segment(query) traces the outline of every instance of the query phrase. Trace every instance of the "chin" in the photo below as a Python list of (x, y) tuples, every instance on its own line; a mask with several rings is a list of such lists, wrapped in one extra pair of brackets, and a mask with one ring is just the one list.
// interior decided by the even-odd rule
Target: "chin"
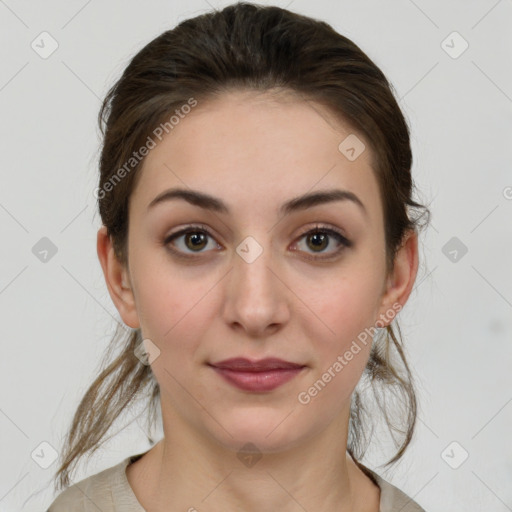
[[(302, 437), (300, 427), (288, 412), (290, 411), (272, 410), (263, 411), (257, 407), (239, 414), (233, 414), (218, 421), (227, 429), (225, 430), (215, 423), (215, 433), (210, 433), (227, 449), (238, 452), (246, 445), (250, 444), (256, 447), (255, 451), (263, 453), (277, 453), (292, 448), (301, 442), (307, 435), (306, 431)], [(251, 451), (250, 447), (246, 448)]]

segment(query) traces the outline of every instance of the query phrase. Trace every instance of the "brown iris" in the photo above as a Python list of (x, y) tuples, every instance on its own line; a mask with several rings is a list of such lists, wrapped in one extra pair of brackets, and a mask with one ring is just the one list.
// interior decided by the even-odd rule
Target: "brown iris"
[[(204, 248), (207, 243), (207, 236), (205, 233), (197, 232), (192, 232), (185, 234), (185, 244), (188, 248), (192, 250), (196, 249), (200, 250)], [(191, 241), (191, 245), (189, 245), (188, 241)]]
[(320, 250), (324, 249), (327, 245), (328, 241), (327, 242), (328, 237), (329, 236), (323, 233), (314, 233), (306, 237), (310, 240), (313, 241), (313, 246), (312, 244), (311, 248), (320, 249)]

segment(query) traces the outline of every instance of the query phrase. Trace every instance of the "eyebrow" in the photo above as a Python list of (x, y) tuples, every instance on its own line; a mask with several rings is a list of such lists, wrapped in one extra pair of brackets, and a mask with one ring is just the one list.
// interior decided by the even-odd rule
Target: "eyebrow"
[[(368, 213), (364, 205), (357, 195), (350, 191), (339, 189), (333, 189), (331, 190), (325, 190), (299, 196), (284, 203), (279, 209), (280, 215), (287, 215), (293, 212), (300, 211), (322, 204), (338, 201), (350, 201), (357, 205), (366, 217)], [(213, 211), (218, 213), (229, 214), (231, 209), (220, 199), (205, 193), (189, 189), (173, 188), (165, 191), (154, 198), (148, 205), (147, 210), (149, 210), (158, 204), (175, 199), (183, 199), (191, 204), (207, 210)]]

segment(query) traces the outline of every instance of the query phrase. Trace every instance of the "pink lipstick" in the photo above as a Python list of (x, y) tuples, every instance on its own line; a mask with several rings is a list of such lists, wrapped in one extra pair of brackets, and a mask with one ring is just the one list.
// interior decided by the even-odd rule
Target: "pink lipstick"
[(263, 392), (273, 390), (289, 381), (300, 373), (305, 366), (276, 358), (268, 358), (254, 361), (244, 358), (232, 358), (209, 365), (222, 377), (231, 384), (242, 390), (256, 392)]

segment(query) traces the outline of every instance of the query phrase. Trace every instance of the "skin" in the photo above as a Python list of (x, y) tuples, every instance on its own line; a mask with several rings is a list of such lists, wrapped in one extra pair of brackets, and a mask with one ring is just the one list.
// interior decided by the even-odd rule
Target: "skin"
[[(161, 390), (164, 438), (139, 460), (127, 467), (127, 478), (137, 498), (146, 510), (257, 511), (265, 510), (339, 512), (378, 512), (380, 491), (346, 453), (351, 396), (369, 359), (371, 341), (306, 405), (299, 403), (298, 394), (309, 389), (366, 328), (390, 324), (389, 311), (407, 303), (418, 269), (418, 235), (411, 232), (396, 256), (393, 272), (386, 276), (383, 210), (378, 185), (370, 164), (370, 146), (354, 161), (349, 161), (337, 147), (353, 130), (332, 117), (326, 109), (292, 94), (273, 95), (234, 90), (195, 107), (145, 158), (141, 177), (129, 201), (128, 267), (118, 262), (104, 226), (98, 231), (97, 250), (110, 295), (124, 322), (150, 339), (161, 352), (151, 365)], [(308, 366), (297, 377), (271, 392), (260, 393), (242, 391), (226, 382), (206, 364), (237, 356), (252, 358), (277, 357)], [(281, 203), (306, 193), (333, 188), (347, 189), (357, 195), (365, 206), (366, 214), (352, 201), (339, 201), (318, 205), (284, 217), (277, 214)], [(147, 211), (149, 203), (164, 190), (176, 186), (209, 193), (227, 203), (232, 213), (211, 213), (180, 199), (164, 202)], [(332, 236), (319, 247), (305, 234), (317, 225), (339, 229), (353, 245), (344, 248)], [(199, 243), (184, 235), (165, 245), (169, 235), (198, 222), (212, 233)], [(264, 251), (249, 264), (235, 250), (247, 236), (252, 236)], [(255, 465), (245, 466), (236, 454), (249, 441), (263, 454)], [(170, 252), (169, 246), (196, 259), (179, 258)]]

